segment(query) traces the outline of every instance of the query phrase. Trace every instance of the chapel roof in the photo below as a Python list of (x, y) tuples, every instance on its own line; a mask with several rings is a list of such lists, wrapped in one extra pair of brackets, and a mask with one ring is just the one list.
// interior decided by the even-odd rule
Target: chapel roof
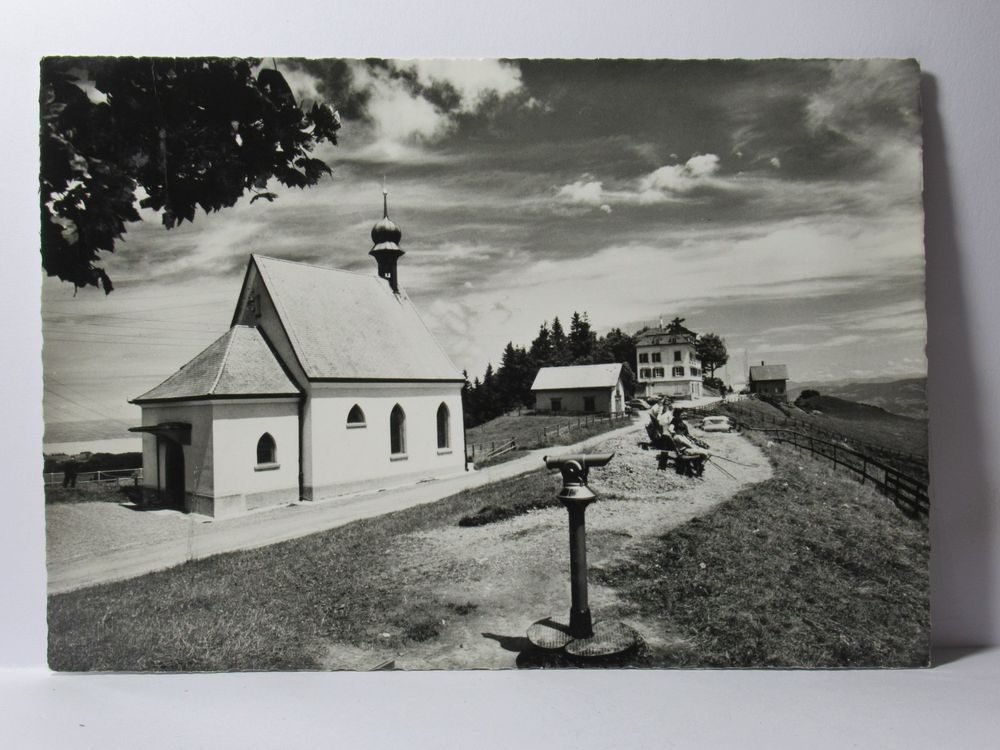
[(567, 389), (611, 387), (615, 386), (621, 375), (622, 364), (618, 363), (604, 364), (546, 367), (540, 369), (532, 385), (530, 390), (562, 390)]
[(377, 275), (327, 268), (254, 254), (249, 263), (256, 266), (304, 372), (310, 380), (353, 381), (462, 381), (464, 377), (432, 335), (405, 292), (395, 293), (389, 284)]
[(277, 396), (297, 396), (300, 392), (288, 377), (271, 348), (256, 327), (235, 325), (218, 339), (156, 387), (133, 400), (134, 403), (142, 403), (199, 399)]

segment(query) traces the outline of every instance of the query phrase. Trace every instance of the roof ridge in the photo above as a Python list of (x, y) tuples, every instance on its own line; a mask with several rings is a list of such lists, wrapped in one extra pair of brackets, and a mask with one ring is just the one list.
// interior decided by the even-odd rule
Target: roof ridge
[[(308, 379), (309, 372), (307, 363), (305, 359), (305, 351), (293, 324), (292, 319), (285, 307), (284, 302), (276, 292), (274, 282), (270, 278), (263, 265), (257, 263), (261, 279), (277, 311), (280, 324), (288, 335), (293, 351)], [(256, 261), (256, 256), (274, 260), (281, 260), (253, 254), (252, 258)]]
[(234, 333), (236, 326), (232, 326), (227, 333), (229, 336), (224, 354), (218, 370), (212, 384), (208, 390), (208, 394), (214, 394), (228, 361), (230, 352), (235, 338), (235, 333)]
[(366, 272), (356, 271), (345, 269), (319, 265), (319, 264), (292, 260), (284, 258), (279, 258), (256, 253), (251, 253), (253, 257), (295, 265), (307, 267), (327, 271), (349, 274), (377, 280), (380, 280), (378, 276)]

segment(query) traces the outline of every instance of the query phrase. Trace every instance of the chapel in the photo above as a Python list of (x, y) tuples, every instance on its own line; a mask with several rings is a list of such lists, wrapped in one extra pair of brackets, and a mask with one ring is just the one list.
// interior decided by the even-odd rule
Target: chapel
[(387, 195), (383, 190), (383, 216), (370, 231), (376, 274), (359, 273), (251, 254), (229, 330), (162, 383), (133, 400), (142, 411), (143, 454), (144, 497), (219, 519), (289, 502), (332, 499), (363, 491), (449, 476), (466, 470), (461, 390), (465, 378), (433, 336), (399, 282), (401, 229), (388, 216)]

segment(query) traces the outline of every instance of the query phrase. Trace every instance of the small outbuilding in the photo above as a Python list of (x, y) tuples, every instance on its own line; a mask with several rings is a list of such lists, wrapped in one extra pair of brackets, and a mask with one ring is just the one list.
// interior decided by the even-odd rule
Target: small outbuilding
[(622, 414), (625, 407), (625, 395), (622, 380), (622, 364), (616, 363), (541, 368), (536, 376), (531, 389), (535, 399), (536, 411), (552, 412)]
[(749, 389), (751, 394), (771, 396), (782, 400), (787, 400), (787, 394), (786, 389), (788, 377), (787, 366), (783, 364), (775, 364), (767, 365), (763, 360), (759, 366), (751, 366), (749, 374)]

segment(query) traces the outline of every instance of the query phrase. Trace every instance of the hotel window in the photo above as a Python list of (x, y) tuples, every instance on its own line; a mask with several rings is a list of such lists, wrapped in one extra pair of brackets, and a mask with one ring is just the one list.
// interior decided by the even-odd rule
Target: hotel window
[(676, 366), (672, 368), (672, 373), (673, 377), (684, 377), (684, 366)]
[(653, 378), (660, 378), (664, 377), (664, 368), (653, 368)]
[(682, 361), (682, 353), (680, 350), (676, 350), (675, 352), (674, 350), (674, 362), (678, 362)]
[(651, 374), (651, 372), (649, 368), (642, 368), (640, 371), (640, 377), (643, 378), (650, 378)]
[(656, 363), (661, 362), (661, 353), (659, 352), (654, 352), (652, 355), (652, 362)]
[(642, 363), (646, 363), (649, 361), (649, 357), (648, 353), (640, 353), (639, 356), (639, 362)]

